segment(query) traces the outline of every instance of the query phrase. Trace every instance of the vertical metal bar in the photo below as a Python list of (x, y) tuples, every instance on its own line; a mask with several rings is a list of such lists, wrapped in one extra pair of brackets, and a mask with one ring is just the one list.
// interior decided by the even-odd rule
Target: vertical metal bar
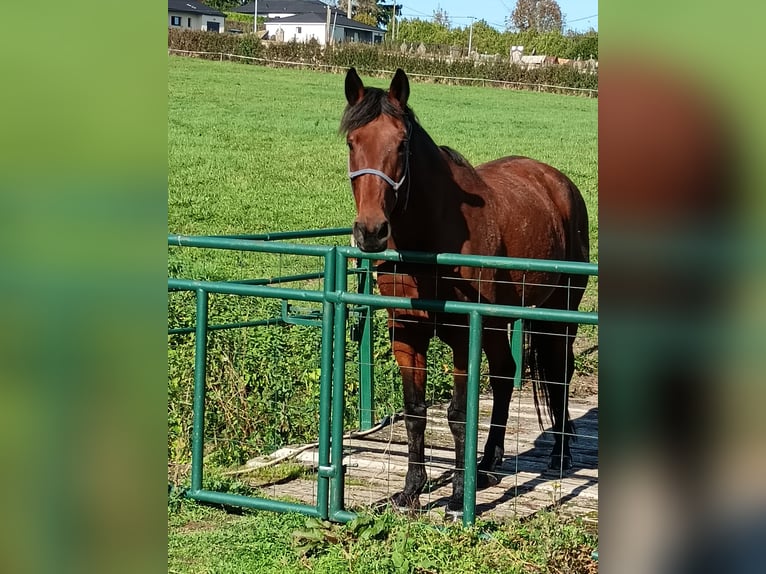
[(515, 364), (515, 369), (513, 383), (514, 390), (520, 390), (521, 388), (523, 368), (523, 320), (519, 318), (512, 321), (511, 353)]
[(202, 489), (203, 465), (204, 429), (206, 373), (206, 350), (208, 319), (208, 293), (202, 289), (197, 289), (196, 294), (195, 356), (194, 380), (192, 451), (191, 492), (197, 491)]
[[(323, 305), (321, 344), (320, 373), (319, 424), (319, 441), (318, 460), (319, 468), (328, 468), (330, 464), (330, 433), (332, 384), (333, 334), (334, 305), (325, 298)], [(319, 471), (317, 489), (317, 508), (321, 518), (325, 520), (329, 518), (329, 477)], [(332, 248), (324, 257), (324, 280), (323, 291), (325, 296), (335, 290), (335, 277), (336, 249)]]
[(473, 525), (475, 521), (478, 435), (479, 393), (479, 378), (481, 359), (482, 317), (478, 311), (470, 312), (467, 382), (464, 474), (463, 525), (467, 527)]
[[(371, 307), (367, 306), (361, 316), (360, 323), (361, 337), (359, 343), (359, 372), (360, 390), (359, 394), (360, 424), (361, 431), (372, 428), (373, 422), (374, 396), (373, 351), (373, 340), (372, 325), (373, 311)], [(363, 258), (361, 267), (364, 271), (359, 277), (359, 292), (367, 295), (372, 294), (372, 260)]]
[[(347, 309), (346, 304), (338, 301), (335, 305), (334, 318), (334, 332), (332, 385), (331, 454), (330, 458), (333, 470), (330, 493), (330, 516), (342, 511), (344, 506), (344, 476), (345, 470), (342, 463), (343, 455), (343, 435), (344, 403), (345, 369), (346, 335)], [(335, 287), (336, 291), (347, 291), (347, 259), (344, 254), (336, 252), (336, 272)]]

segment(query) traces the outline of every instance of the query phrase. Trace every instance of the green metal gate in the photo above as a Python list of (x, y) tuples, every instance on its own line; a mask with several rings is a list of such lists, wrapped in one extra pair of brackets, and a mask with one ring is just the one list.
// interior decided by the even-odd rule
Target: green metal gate
[[(344, 522), (356, 516), (344, 508), (343, 427), (345, 372), (346, 332), (350, 308), (357, 314), (360, 350), (360, 428), (367, 429), (373, 425), (374, 384), (372, 370), (372, 314), (375, 309), (389, 308), (414, 309), (467, 315), (469, 319), (469, 352), (466, 427), (464, 503), (463, 524), (469, 527), (475, 520), (478, 425), (479, 375), (481, 355), (482, 317), (506, 317), (513, 326), (512, 349), (516, 360), (521, 356), (521, 321), (526, 319), (591, 324), (598, 324), (598, 313), (508, 306), (490, 304), (386, 297), (372, 294), (372, 260), (530, 271), (545, 271), (596, 276), (598, 271), (596, 264), (463, 255), (389, 251), (371, 254), (350, 246), (288, 244), (287, 240), (350, 235), (350, 228), (332, 229), (243, 236), (194, 236), (168, 235), (168, 246), (312, 256), (323, 259), (322, 272), (284, 276), (245, 281), (198, 281), (191, 279), (168, 278), (168, 291), (190, 291), (196, 293), (196, 317), (195, 326), (168, 330), (170, 334), (194, 332), (195, 348), (191, 486), (185, 496), (200, 501), (281, 512), (297, 512), (323, 519)], [(207, 335), (211, 330), (250, 327), (287, 321), (285, 313), (281, 319), (216, 325), (208, 325), (208, 297), (210, 293), (269, 298), (290, 301), (314, 302), (321, 305), (321, 316), (313, 318), (321, 327), (318, 463), (316, 505), (309, 505), (213, 491), (203, 489), (203, 447), (206, 379)], [(291, 282), (310, 278), (321, 279), (324, 287), (319, 291), (285, 287)], [(348, 288), (348, 275), (359, 275), (359, 288), (352, 291)], [(520, 385), (521, 361), (517, 360), (516, 387)]]

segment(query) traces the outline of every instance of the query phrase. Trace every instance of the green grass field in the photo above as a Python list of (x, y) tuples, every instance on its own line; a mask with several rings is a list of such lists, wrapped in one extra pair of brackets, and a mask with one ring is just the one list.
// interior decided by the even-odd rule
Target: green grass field
[[(350, 226), (355, 215), (346, 172), (346, 145), (337, 128), (345, 103), (342, 75), (169, 57), (168, 98), (168, 232), (186, 234), (235, 234)], [(485, 525), (483, 534), (441, 529), (402, 517), (377, 518), (387, 523), (384, 537), (364, 539), (339, 527), (312, 552), (301, 555), (293, 533), (305, 527), (303, 517), (246, 512), (239, 516), (177, 500), (169, 505), (169, 572), (435, 572), (481, 572), (596, 571), (590, 555), (596, 544), (596, 535), (581, 523), (546, 514), (523, 524)], [(592, 261), (598, 261), (597, 186), (597, 100), (576, 97), (506, 90), (411, 83), (410, 104), (435, 142), (456, 148), (475, 164), (511, 154), (531, 156), (558, 167), (578, 185), (589, 207)], [(206, 455), (206, 461), (223, 468), (280, 441), (306, 441), (316, 417), (317, 338), (315, 330), (297, 328), (220, 331), (210, 337), (208, 415), (222, 424), (207, 426), (219, 450)], [(287, 273), (306, 263), (289, 259), (185, 249), (169, 249), (169, 274), (176, 277), (229, 279)], [(169, 344), (168, 453), (170, 462), (188, 462), (193, 339), (173, 336)], [(259, 313), (258, 305), (212, 296), (211, 318), (237, 320)], [(171, 325), (189, 324), (194, 314), (190, 298), (175, 294), (168, 299)], [(392, 360), (375, 362), (391, 380), (389, 390), (377, 390), (377, 400), (401, 401)], [(449, 393), (450, 378), (438, 364), (429, 380), (433, 392)], [(597, 283), (592, 280), (582, 309), (595, 310)], [(268, 417), (273, 404), (285, 404), (277, 430)], [(363, 78), (367, 85), (385, 87), (390, 80)], [(271, 356), (282, 357), (278, 369), (264, 362)], [(583, 330), (584, 336), (596, 338), (595, 330)], [(385, 344), (385, 329), (380, 328), (380, 345)], [(292, 401), (297, 392), (304, 400)]]
[[(325, 227), (350, 226), (355, 214), (346, 172), (346, 142), (337, 132), (345, 101), (342, 75), (169, 57), (168, 188), (168, 232), (194, 234), (252, 233)], [(597, 259), (597, 99), (518, 91), (412, 83), (410, 103), (423, 125), (437, 143), (454, 147), (476, 165), (506, 155), (526, 155), (549, 163), (570, 176), (583, 193), (590, 212), (593, 261)], [(362, 77), (366, 84), (385, 87), (388, 80)]]

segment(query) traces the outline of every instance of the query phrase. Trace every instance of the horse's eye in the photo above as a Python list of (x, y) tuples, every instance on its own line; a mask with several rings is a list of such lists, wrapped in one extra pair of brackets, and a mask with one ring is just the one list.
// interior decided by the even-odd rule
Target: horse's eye
[(351, 141), (347, 141), (347, 145), (349, 149), (349, 150), (353, 150), (353, 145)]

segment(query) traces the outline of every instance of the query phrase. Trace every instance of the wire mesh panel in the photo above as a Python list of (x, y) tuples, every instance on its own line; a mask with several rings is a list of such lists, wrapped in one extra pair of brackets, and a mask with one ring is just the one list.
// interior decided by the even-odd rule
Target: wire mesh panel
[[(322, 349), (331, 347), (331, 323), (325, 318), (329, 304), (324, 300), (326, 255), (332, 248), (312, 245), (249, 243), (249, 238), (178, 238), (191, 246), (231, 250), (220, 252), (185, 250), (171, 256), (171, 266), (180, 274), (196, 275), (195, 281), (169, 279), (169, 478), (178, 485), (191, 486), (190, 492), (202, 500), (280, 509), (249, 500), (253, 498), (304, 504), (303, 508), (282, 507), (323, 515), (319, 480), (320, 456), (308, 461), (296, 459), (298, 445), (317, 446), (320, 435), (322, 387), (329, 385), (329, 353)], [(224, 499), (209, 493), (242, 496)], [(204, 490), (201, 497), (193, 492)]]
[[(421, 356), (408, 364), (409, 374), (421, 381), (425, 375), (427, 410), (417, 415), (425, 421), (425, 457), (420, 464), (427, 480), (416, 505), (421, 512), (442, 512), (449, 503), (456, 477), (466, 473), (466, 513), (488, 516), (524, 515), (545, 508), (566, 508), (580, 514), (595, 510), (598, 490), (597, 453), (597, 329), (595, 285), (589, 286), (576, 314), (584, 283), (579, 279), (547, 284), (540, 281), (542, 269), (565, 275), (588, 272), (566, 263), (483, 258), (478, 262), (460, 256), (386, 252), (377, 256), (393, 264), (374, 267), (370, 256), (348, 247), (253, 243), (237, 238), (185, 238), (190, 246), (226, 248), (218, 261), (184, 255), (171, 258), (171, 268), (203, 278), (192, 281), (169, 279), (169, 465), (172, 480), (180, 484), (191, 474), (192, 491), (207, 491), (198, 499), (275, 510), (296, 510), (325, 518), (347, 520), (354, 516), (345, 510), (386, 504), (404, 486), (411, 448), (404, 421), (401, 371), (390, 350), (410, 341), (413, 326), (426, 341)], [(496, 464), (474, 466), (486, 440), (504, 429), (501, 451), (486, 448)], [(547, 290), (560, 305), (552, 310), (527, 308), (527, 295)], [(455, 379), (468, 387), (467, 403), (452, 405), (463, 417), (447, 416)], [(406, 270), (411, 263), (418, 264), (419, 299), (408, 299)], [(494, 397), (508, 396), (514, 390), (507, 417), (491, 419)], [(456, 460), (453, 433), (465, 425), (466, 458)], [(400, 278), (405, 289), (384, 297), (373, 285)], [(552, 426), (546, 415), (568, 409), (573, 424)], [(468, 277), (454, 274), (456, 264), (475, 268)], [(213, 494), (241, 490), (259, 499)], [(461, 355), (461, 371), (455, 371), (453, 349)], [(458, 301), (446, 300), (450, 293), (468, 293)], [(398, 309), (387, 321), (383, 307)]]
[[(493, 385), (514, 388), (505, 433), (503, 457), (491, 473), (480, 473), (476, 513), (485, 516), (523, 516), (542, 509), (558, 509), (582, 515), (597, 511), (598, 477), (597, 325), (583, 325), (575, 338), (576, 324), (563, 329), (561, 324), (538, 320), (519, 322), (524, 326), (516, 336), (520, 355), (525, 355), (520, 369), (502, 374), (492, 373)], [(382, 422), (369, 435), (348, 437), (344, 444), (347, 505), (385, 505), (403, 488), (408, 465), (408, 439), (402, 409), (402, 380), (390, 350), (385, 313), (377, 313), (374, 420)], [(454, 442), (447, 415), (454, 375), (451, 349), (436, 337), (446, 327), (463, 333), (457, 338), (467, 345), (468, 328), (466, 315), (434, 313), (427, 317), (399, 317), (392, 325), (390, 336), (395, 343), (398, 329), (406, 329), (409, 323), (427, 323), (434, 337), (429, 344), (426, 364), (412, 368), (422, 370), (428, 379), (424, 466), (428, 479), (419, 501), (422, 512), (444, 512), (452, 494), (452, 481), (456, 469), (463, 470), (463, 464), (455, 461)], [(537, 408), (532, 386), (551, 382), (540, 379), (541, 373), (529, 369), (530, 342), (536, 337), (573, 343), (574, 356), (561, 352), (561, 372), (574, 372), (567, 393), (550, 393), (562, 401), (561, 409), (568, 408), (573, 427), (555, 431), (543, 405)], [(478, 441), (480, 454), (492, 427), (490, 420), (493, 404), (488, 361), (483, 355), (481, 370)], [(503, 337), (510, 350), (514, 344), (510, 319), (494, 321), (485, 318), (483, 338)], [(566, 434), (571, 442), (571, 460), (562, 468), (551, 468), (556, 434)], [(566, 293), (579, 289), (577, 300), (583, 295), (582, 290), (566, 282), (563, 287), (535, 283), (529, 278), (533, 273), (522, 273), (514, 283), (523, 301), (527, 288), (551, 287)], [(594, 285), (587, 288), (580, 308), (592, 312), (597, 309)], [(493, 292), (498, 286), (481, 284), (484, 280), (480, 269), (476, 303), (482, 303), (484, 292)], [(360, 365), (349, 364), (346, 370), (350, 378), (359, 370)], [(441, 267), (433, 265), (429, 273), (436, 281)], [(430, 275), (420, 268), (419, 280)]]

